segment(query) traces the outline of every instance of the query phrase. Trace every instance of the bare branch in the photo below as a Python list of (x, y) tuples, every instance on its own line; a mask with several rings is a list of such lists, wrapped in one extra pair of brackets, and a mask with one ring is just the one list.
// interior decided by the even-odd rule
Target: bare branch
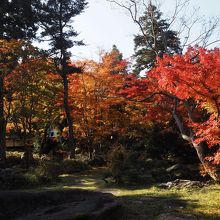
[(176, 0), (175, 5), (174, 12), (173, 10), (173, 15), (171, 17), (169, 27), (173, 26), (172, 25), (176, 20), (176, 19), (186, 6), (187, 5), (189, 4), (190, 0), (186, 0), (182, 2), (181, 0)]
[[(220, 29), (220, 22), (219, 18), (213, 17), (207, 20), (202, 16), (198, 16), (199, 8), (197, 7), (192, 7), (191, 0), (175, 0), (174, 6), (173, 10), (168, 13), (172, 16), (169, 16), (169, 24), (168, 29), (172, 28), (173, 30), (177, 29), (178, 36), (182, 42), (182, 50), (192, 45), (196, 45), (204, 47), (208, 47), (216, 43), (220, 42), (220, 36), (218, 40), (216, 35), (216, 31)], [(147, 44), (149, 43), (146, 34), (144, 30), (143, 25), (140, 19), (143, 15), (143, 12), (147, 11), (150, 5), (155, 5), (156, 0), (107, 0), (107, 1), (116, 5), (126, 10), (129, 14), (134, 23), (136, 23), (141, 33), (145, 39)], [(149, 46), (155, 53), (157, 55), (156, 45), (149, 45)], [(154, 20), (154, 14), (150, 14), (150, 19)], [(155, 34), (153, 31), (152, 34), (153, 39), (155, 39)], [(152, 30), (154, 30), (153, 23), (152, 21)]]
[[(154, 46), (151, 45), (149, 41), (149, 36), (145, 33), (144, 28), (141, 22), (140, 18), (142, 14), (139, 13), (138, 6), (139, 1), (137, 0), (130, 0), (126, 1), (126, 4), (122, 3), (122, 1), (112, 0), (107, 0), (107, 1), (115, 4), (126, 10), (130, 15), (134, 23), (136, 23), (139, 28), (139, 29), (145, 40), (148, 45), (155, 54), (158, 55), (158, 53), (156, 47), (156, 34), (154, 33), (154, 29), (153, 25), (152, 25), (153, 37), (155, 43)], [(146, 7), (145, 9), (152, 6), (151, 1), (147, 4), (143, 1), (142, 4)], [(150, 19), (152, 20), (152, 24), (153, 24), (154, 24), (153, 20), (155, 19), (154, 16), (152, 9), (151, 11), (151, 15)]]

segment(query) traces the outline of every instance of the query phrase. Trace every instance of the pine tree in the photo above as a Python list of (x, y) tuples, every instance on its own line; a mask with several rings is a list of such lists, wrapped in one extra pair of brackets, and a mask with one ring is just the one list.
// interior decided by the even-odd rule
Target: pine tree
[(35, 12), (33, 8), (33, 4), (37, 2), (38, 0), (1, 0), (0, 9), (0, 38), (9, 40), (10, 39), (29, 39), (35, 37), (35, 34), (37, 30)]
[(71, 151), (72, 157), (75, 157), (74, 138), (73, 126), (73, 122), (71, 114), (71, 110), (68, 102), (69, 98), (69, 94), (68, 75), (72, 73), (76, 73), (82, 70), (79, 68), (73, 68), (69, 66), (70, 59), (71, 53), (67, 50), (76, 45), (83, 45), (83, 41), (74, 41), (73, 38), (78, 36), (78, 33), (72, 27), (73, 23), (72, 18), (82, 13), (85, 8), (87, 4), (86, 0), (45, 0), (40, 2), (42, 4), (36, 4), (37, 11), (39, 24), (42, 29), (41, 36), (45, 38), (50, 41), (50, 53), (53, 57), (57, 73), (61, 76), (63, 83), (63, 92), (64, 96), (63, 101), (63, 105), (66, 115), (69, 132), (69, 141), (68, 146)]
[(140, 17), (139, 21), (139, 25), (141, 28), (141, 33), (134, 37), (135, 51), (134, 55), (135, 61), (134, 67), (134, 71), (137, 75), (143, 70), (147, 68), (148, 69), (154, 66), (155, 61), (157, 56), (162, 57), (164, 53), (172, 55), (181, 52), (180, 47), (180, 41), (178, 37), (176, 32), (169, 29), (169, 24), (167, 20), (162, 18), (162, 13), (153, 5), (150, 2), (143, 16)]

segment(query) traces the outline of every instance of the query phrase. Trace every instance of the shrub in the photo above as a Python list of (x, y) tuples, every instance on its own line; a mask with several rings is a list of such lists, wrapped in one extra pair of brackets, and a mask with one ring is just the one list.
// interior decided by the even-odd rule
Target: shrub
[[(45, 184), (57, 182), (59, 179), (59, 175), (63, 172), (62, 168), (63, 168), (62, 164), (57, 161), (53, 159), (46, 158), (44, 159), (39, 161), (38, 165), (36, 167), (32, 167), (29, 171), (25, 173), (23, 169), (8, 168), (0, 170), (0, 189), (16, 189), (27, 188)], [(77, 163), (77, 167), (79, 168), (79, 163)]]
[(29, 173), (25, 173), (24, 175), (26, 179), (27, 183), (26, 187), (27, 186), (28, 187), (32, 187), (41, 185), (41, 183), (39, 177), (37, 175), (27, 172)]
[(62, 173), (71, 174), (75, 172), (80, 172), (86, 170), (90, 169), (89, 168), (88, 164), (85, 163), (85, 162), (78, 160), (67, 159), (62, 162)]
[(23, 154), (24, 153), (16, 151), (14, 152), (7, 152), (6, 156), (7, 160), (7, 164), (11, 167), (16, 165), (17, 166), (23, 166), (23, 162), (22, 158)]
[(110, 156), (110, 167), (112, 174), (113, 178), (115, 179), (117, 183), (122, 183), (122, 178), (121, 180), (123, 173), (124, 167), (124, 163), (126, 156), (127, 158), (126, 152), (124, 148), (120, 146), (113, 151)]
[(101, 156), (95, 156), (95, 157), (87, 163), (92, 166), (98, 166), (96, 167), (101, 166), (107, 165), (106, 164), (106, 163), (103, 157)]
[(0, 172), (0, 188), (3, 189), (11, 189), (20, 188), (24, 185), (26, 185), (26, 180), (25, 176), (19, 173), (18, 173), (13, 169), (8, 168), (6, 169), (2, 169)]
[(46, 183), (52, 183), (58, 181), (58, 176), (62, 173), (61, 164), (54, 160), (43, 160), (41, 161), (40, 161), (38, 166), (35, 168), (31, 170), (31, 173), (39, 178), (39, 182)]
[(111, 153), (110, 160), (111, 161), (110, 168), (112, 175), (116, 182), (117, 183), (127, 185), (137, 185), (150, 184), (156, 181), (160, 181), (162, 177), (165, 178), (169, 177), (166, 172), (166, 167), (169, 167), (169, 162), (163, 160), (159, 160), (147, 158), (147, 154), (143, 151), (131, 149), (127, 149), (124, 147), (120, 146)]
[(38, 176), (34, 175), (36, 174), (24, 173), (20, 172), (14, 169), (10, 169), (8, 168), (6, 169), (2, 169), (0, 172), (0, 189), (20, 189), (27, 188), (39, 185), (40, 184)]

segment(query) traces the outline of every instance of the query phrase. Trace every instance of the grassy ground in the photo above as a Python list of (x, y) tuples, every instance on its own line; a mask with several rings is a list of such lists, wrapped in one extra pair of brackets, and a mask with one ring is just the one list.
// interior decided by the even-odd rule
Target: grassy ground
[(135, 190), (128, 190), (121, 192), (120, 198), (127, 210), (130, 210), (124, 217), (123, 219), (135, 219), (131, 217), (138, 216), (136, 219), (156, 219), (156, 217), (162, 213), (172, 213), (174, 212), (180, 214), (191, 214), (197, 217), (197, 219), (220, 219), (220, 186), (212, 186), (201, 189), (184, 190), (163, 190), (153, 187), (147, 189)]
[[(110, 193), (114, 194), (122, 204), (122, 217), (115, 219), (126, 220), (151, 220), (158, 219), (158, 216), (164, 213), (170, 213), (173, 215), (185, 215), (189, 214), (194, 216), (195, 219), (214, 220), (220, 219), (220, 185), (210, 185), (202, 188), (184, 189), (179, 190), (177, 189), (162, 189), (155, 186), (145, 186), (137, 188), (130, 188), (120, 187), (112, 183), (106, 184), (103, 179), (103, 175), (107, 170), (104, 168), (100, 168), (71, 175), (62, 175), (61, 178), (62, 179), (61, 183), (48, 187), (39, 187), (38, 189), (26, 190), (24, 191), (43, 191), (47, 190), (56, 191), (68, 189), (80, 189), (93, 190)], [(176, 218), (169, 218), (173, 220)], [(169, 220), (168, 218), (163, 219)]]
[(78, 188), (79, 189), (95, 190), (103, 192), (113, 193), (122, 204), (123, 211), (121, 220), (143, 220), (150, 219), (148, 220), (158, 219), (158, 216), (164, 213), (171, 213), (176, 216), (180, 216), (189, 214), (194, 216), (197, 219), (206, 220), (210, 219), (215, 220), (220, 219), (220, 185), (212, 185), (201, 188), (187, 189), (161, 189), (155, 186), (138, 188), (128, 188), (118, 187), (111, 184), (106, 185), (102, 178), (103, 169), (96, 169), (98, 170), (89, 171), (73, 175), (63, 175), (61, 184), (55, 186), (60, 189)]

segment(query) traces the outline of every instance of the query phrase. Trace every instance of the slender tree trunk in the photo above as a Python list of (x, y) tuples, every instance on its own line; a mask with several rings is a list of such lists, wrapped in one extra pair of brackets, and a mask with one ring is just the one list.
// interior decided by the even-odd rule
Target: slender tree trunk
[(216, 171), (213, 166), (211, 166), (209, 162), (205, 160), (204, 149), (204, 145), (203, 143), (197, 144), (193, 142), (192, 143), (192, 144), (197, 153), (197, 155), (199, 159), (205, 170), (212, 179), (216, 181), (220, 181), (220, 176)]
[[(213, 180), (218, 181), (220, 180), (220, 175), (217, 174), (213, 168), (207, 161), (206, 163), (204, 152), (204, 144), (202, 143), (199, 144), (195, 143), (194, 139), (194, 135), (193, 131), (188, 132), (191, 134), (187, 134), (187, 133), (181, 120), (176, 111), (176, 106), (177, 108), (178, 101), (176, 100), (173, 111), (173, 117), (179, 129), (181, 135), (183, 139), (187, 141), (190, 145), (191, 144), (196, 151), (198, 157), (205, 170)], [(193, 120), (193, 116), (191, 111), (188, 111), (189, 118), (192, 120)], [(188, 106), (187, 109), (188, 110), (189, 110)]]
[(5, 168), (6, 164), (6, 124), (4, 116), (4, 85), (2, 76), (0, 76), (0, 167)]
[(71, 153), (71, 158), (75, 158), (75, 146), (74, 139), (73, 124), (73, 120), (71, 115), (71, 111), (70, 107), (68, 103), (69, 97), (68, 82), (67, 75), (65, 74), (62, 75), (63, 80), (64, 98), (64, 108), (66, 115), (69, 132), (68, 145), (68, 147)]
[[(205, 159), (206, 155), (204, 154), (205, 144), (203, 143), (198, 143), (200, 144), (195, 143), (194, 138), (195, 140), (195, 136), (193, 131), (190, 131), (191, 145), (193, 146), (197, 153), (197, 155), (199, 159), (205, 170), (213, 180), (218, 181), (220, 180), (220, 176), (216, 171), (215, 167), (209, 162)], [(188, 115), (188, 116), (193, 122), (197, 122), (196, 118), (194, 117), (193, 110), (193, 106), (190, 107), (189, 102), (185, 100), (184, 105), (187, 111)]]

